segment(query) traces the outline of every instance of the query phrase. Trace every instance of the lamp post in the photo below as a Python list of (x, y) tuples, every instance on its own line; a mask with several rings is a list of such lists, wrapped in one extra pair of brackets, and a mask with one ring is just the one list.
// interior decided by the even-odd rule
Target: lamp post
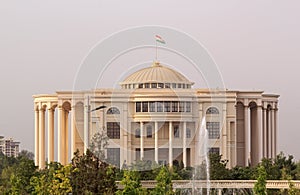
[(89, 134), (90, 126), (89, 128), (90, 118), (90, 113), (94, 111), (106, 108), (107, 107), (103, 105), (95, 108), (91, 110), (90, 107), (90, 100), (88, 95), (87, 97), (84, 109), (84, 151), (85, 153), (89, 146)]

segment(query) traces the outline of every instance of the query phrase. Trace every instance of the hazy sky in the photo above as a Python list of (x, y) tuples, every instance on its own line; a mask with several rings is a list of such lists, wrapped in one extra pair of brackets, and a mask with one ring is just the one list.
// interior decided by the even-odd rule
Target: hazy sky
[(71, 90), (77, 72), (83, 59), (96, 44), (113, 33), (127, 28), (144, 25), (158, 25), (171, 27), (187, 33), (205, 46), (217, 64), (220, 70), (227, 88), (245, 90), (260, 89), (268, 93), (280, 94), (279, 111), (279, 150), (292, 155), (300, 159), (299, 141), (300, 137), (299, 121), (300, 115), (299, 69), (300, 65), (300, 2), (296, 1), (255, 0), (247, 1), (230, 0), (224, 1), (188, 1), (174, 2), (174, 0), (154, 1), (129, 0), (125, 1), (50, 1), (46, 2), (38, 1), (12, 1), (0, 1), (0, 87), (1, 91), (0, 112), (0, 134), (21, 141), (21, 149), (34, 150), (33, 94), (46, 93), (53, 93), (60, 90)]

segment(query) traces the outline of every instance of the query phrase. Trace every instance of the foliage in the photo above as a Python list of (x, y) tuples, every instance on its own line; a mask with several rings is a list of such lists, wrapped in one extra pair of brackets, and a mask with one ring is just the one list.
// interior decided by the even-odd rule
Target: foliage
[(135, 170), (124, 170), (124, 175), (122, 180), (121, 183), (124, 187), (124, 189), (117, 192), (117, 194), (122, 195), (126, 195), (128, 194), (133, 195), (146, 194), (146, 192), (144, 188), (143, 190), (140, 180), (139, 172)]
[(260, 195), (265, 195), (267, 194), (266, 185), (266, 174), (267, 174), (264, 166), (260, 165), (259, 167), (258, 165), (258, 176), (256, 184), (255, 182), (254, 190), (255, 194)]
[(75, 152), (74, 157), (72, 160), (71, 178), (71, 182), (73, 194), (112, 194), (116, 191), (115, 176), (115, 168), (106, 163), (101, 161), (89, 150), (87, 150), (86, 153), (81, 156), (79, 155), (79, 151)]
[(172, 175), (170, 171), (166, 166), (162, 166), (160, 170), (158, 175), (156, 176), (156, 180), (157, 182), (155, 187), (153, 191), (152, 190), (152, 194), (159, 195), (169, 195), (174, 194), (172, 187)]
[(226, 167), (226, 166), (228, 162), (227, 160), (222, 160), (222, 156), (215, 153), (211, 153), (209, 156), (210, 162), (210, 179), (213, 180), (220, 180), (229, 179), (229, 171)]
[(106, 160), (105, 159), (105, 149), (106, 149), (108, 145), (108, 141), (109, 139), (105, 132), (103, 131), (95, 133), (91, 140), (91, 145), (90, 143), (89, 149), (96, 157), (102, 161)]
[(230, 170), (229, 171), (229, 178), (233, 180), (244, 180), (255, 179), (255, 168), (249, 167), (243, 167), (237, 166), (235, 167)]

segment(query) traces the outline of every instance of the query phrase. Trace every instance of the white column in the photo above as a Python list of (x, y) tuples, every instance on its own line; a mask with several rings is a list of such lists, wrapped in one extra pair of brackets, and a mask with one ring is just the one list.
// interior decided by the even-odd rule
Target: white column
[(69, 111), (65, 110), (64, 113), (64, 128), (65, 126), (64, 131), (64, 155), (65, 153), (64, 158), (64, 164), (67, 164), (68, 162), (69, 146), (69, 142), (68, 129), (69, 131), (68, 125), (69, 127), (68, 121), (68, 117)]
[(222, 158), (224, 159), (228, 159), (227, 150), (227, 126), (226, 128), (227, 122), (227, 117), (226, 104), (224, 104), (223, 107), (223, 120), (221, 121), (222, 123), (222, 128), (223, 126), (221, 134), (222, 138), (221, 136), (222, 144), (222, 150), (221, 148), (222, 154)]
[(39, 113), (39, 168), (45, 168), (45, 110), (42, 108), (40, 108)]
[(140, 160), (143, 160), (144, 156), (144, 133), (143, 126), (143, 122), (140, 122)]
[(37, 108), (35, 111), (35, 165), (38, 166), (39, 166), (39, 112)]
[(257, 106), (257, 132), (258, 138), (257, 142), (258, 154), (257, 154), (258, 159), (257, 159), (259, 163), (262, 159), (263, 155), (263, 134), (262, 127), (263, 129), (262, 122), (262, 108), (261, 106)]
[(275, 118), (274, 116), (275, 124), (274, 135), (274, 139), (275, 149), (274, 147), (275, 153), (275, 158), (277, 154), (277, 140), (278, 126), (278, 110), (279, 109), (275, 108)]
[(267, 114), (266, 110), (267, 111), (265, 107), (263, 110), (263, 125), (264, 123), (263, 130), (263, 157), (267, 158), (268, 157), (267, 154)]
[(89, 98), (87, 98), (86, 102), (85, 100), (84, 111), (84, 153), (85, 153), (89, 146), (89, 119), (90, 109), (89, 102)]
[(250, 157), (250, 131), (249, 124), (250, 126), (249, 116), (250, 118), (249, 114), (250, 110), (248, 107), (249, 106), (244, 106), (244, 123), (245, 127), (244, 125), (245, 133), (245, 166), (248, 166), (248, 162)]
[(271, 113), (272, 119), (271, 117), (272, 125), (272, 130), (271, 128), (272, 134), (272, 139), (271, 137), (272, 141), (272, 158), (275, 158), (276, 157), (276, 153), (275, 151), (276, 147), (275, 140), (275, 110), (273, 107), (271, 111), (272, 115)]
[(62, 130), (63, 132), (62, 127), (62, 122), (63, 118), (62, 120), (63, 113), (62, 113), (63, 111), (61, 106), (58, 106), (58, 112), (57, 116), (58, 120), (57, 119), (58, 132), (57, 136), (58, 136), (58, 162), (61, 163), (62, 163), (62, 153), (63, 155), (62, 146)]
[(172, 166), (173, 164), (173, 142), (172, 144), (173, 140), (173, 130), (172, 123), (170, 120), (169, 125), (169, 166)]
[(183, 163), (185, 168), (187, 165), (187, 148), (186, 150), (187, 145), (186, 142), (187, 144), (186, 129), (186, 121), (184, 121), (183, 124)]
[(54, 160), (54, 112), (53, 108), (48, 108), (48, 163), (53, 162)]
[(70, 119), (71, 123), (71, 160), (74, 156), (74, 152), (76, 151), (76, 134), (75, 130), (76, 132), (75, 121), (76, 123), (75, 118), (75, 106), (73, 106), (71, 112), (71, 121)]
[(159, 122), (155, 121), (155, 162), (158, 163), (158, 123)]

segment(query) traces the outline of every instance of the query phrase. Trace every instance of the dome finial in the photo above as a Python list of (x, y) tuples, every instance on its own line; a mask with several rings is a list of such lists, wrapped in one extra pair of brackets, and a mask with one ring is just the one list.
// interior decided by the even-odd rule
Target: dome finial
[(161, 66), (159, 62), (160, 61), (154, 61), (152, 65), (152, 67)]

